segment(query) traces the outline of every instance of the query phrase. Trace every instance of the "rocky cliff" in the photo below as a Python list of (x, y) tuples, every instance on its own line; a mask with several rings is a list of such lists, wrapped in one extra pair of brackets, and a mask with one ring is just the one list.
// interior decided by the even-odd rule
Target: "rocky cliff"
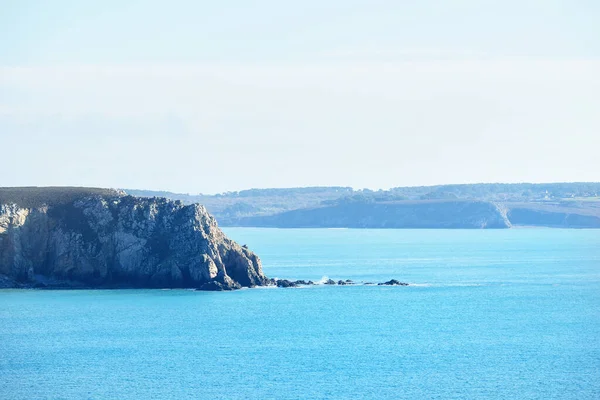
[(268, 280), (263, 274), (259, 258), (252, 252), (227, 238), (218, 227), (214, 218), (200, 204), (184, 205), (180, 202), (157, 198), (139, 198), (115, 193), (89, 194), (84, 191), (77, 195), (44, 201), (37, 188), (35, 202), (22, 201), (33, 197), (26, 193), (15, 201), (13, 196), (5, 196), (0, 188), (0, 286), (11, 287), (43, 286), (200, 288), (208, 290), (231, 289), (267, 284)]

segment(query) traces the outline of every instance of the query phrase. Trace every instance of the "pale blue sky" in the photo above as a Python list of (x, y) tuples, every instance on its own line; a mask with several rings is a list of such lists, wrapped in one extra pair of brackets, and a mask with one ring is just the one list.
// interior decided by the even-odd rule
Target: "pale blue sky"
[(594, 0), (416, 1), (155, 1), (0, 1), (0, 139), (5, 167), (0, 170), (0, 185), (77, 185), (142, 188), (207, 193), (256, 187), (331, 185), (377, 188), (440, 183), (548, 181), (599, 181), (600, 112), (600, 2)]

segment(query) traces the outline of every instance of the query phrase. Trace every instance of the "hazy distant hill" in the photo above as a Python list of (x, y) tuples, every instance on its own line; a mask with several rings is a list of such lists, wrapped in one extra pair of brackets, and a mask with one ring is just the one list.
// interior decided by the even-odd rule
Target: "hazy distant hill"
[(214, 215), (222, 226), (335, 227), (370, 227), (375, 228), (442, 227), (465, 228), (486, 227), (537, 226), (592, 228), (600, 228), (600, 183), (566, 183), (534, 184), (525, 183), (521, 184), (475, 184), (408, 187), (399, 187), (384, 191), (357, 190), (347, 187), (319, 187), (272, 189), (256, 189), (212, 195), (195, 195), (137, 190), (124, 190), (128, 193), (139, 196), (158, 196), (181, 200), (185, 203), (201, 202)]

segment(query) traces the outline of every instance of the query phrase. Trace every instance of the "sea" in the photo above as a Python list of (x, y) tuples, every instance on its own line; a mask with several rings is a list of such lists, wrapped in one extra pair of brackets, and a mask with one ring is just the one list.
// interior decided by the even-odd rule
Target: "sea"
[[(574, 230), (529, 228), (500, 230), (390, 230), (225, 228), (226, 233), (241, 244), (246, 244), (262, 258), (264, 272), (270, 277), (316, 281), (350, 279), (358, 284), (343, 286), (316, 285), (298, 288), (257, 288), (228, 292), (204, 292), (185, 290), (0, 290), (0, 399), (575, 399), (600, 399), (600, 230)], [(410, 286), (365, 285), (395, 278)]]

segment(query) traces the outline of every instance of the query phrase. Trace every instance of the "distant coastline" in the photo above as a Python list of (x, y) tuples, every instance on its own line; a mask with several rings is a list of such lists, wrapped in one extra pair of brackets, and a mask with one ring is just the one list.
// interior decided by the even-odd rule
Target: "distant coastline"
[(211, 195), (195, 195), (141, 190), (123, 189), (129, 194), (146, 197), (163, 197), (179, 200), (187, 204), (202, 203), (216, 219), (220, 226), (229, 227), (321, 228), (464, 229), (501, 229), (521, 227), (580, 228), (600, 228), (600, 183), (575, 182), (538, 184), (530, 183), (511, 184), (493, 183), (407, 187), (400, 187), (387, 190), (355, 190), (349, 187), (319, 187), (255, 189)]

